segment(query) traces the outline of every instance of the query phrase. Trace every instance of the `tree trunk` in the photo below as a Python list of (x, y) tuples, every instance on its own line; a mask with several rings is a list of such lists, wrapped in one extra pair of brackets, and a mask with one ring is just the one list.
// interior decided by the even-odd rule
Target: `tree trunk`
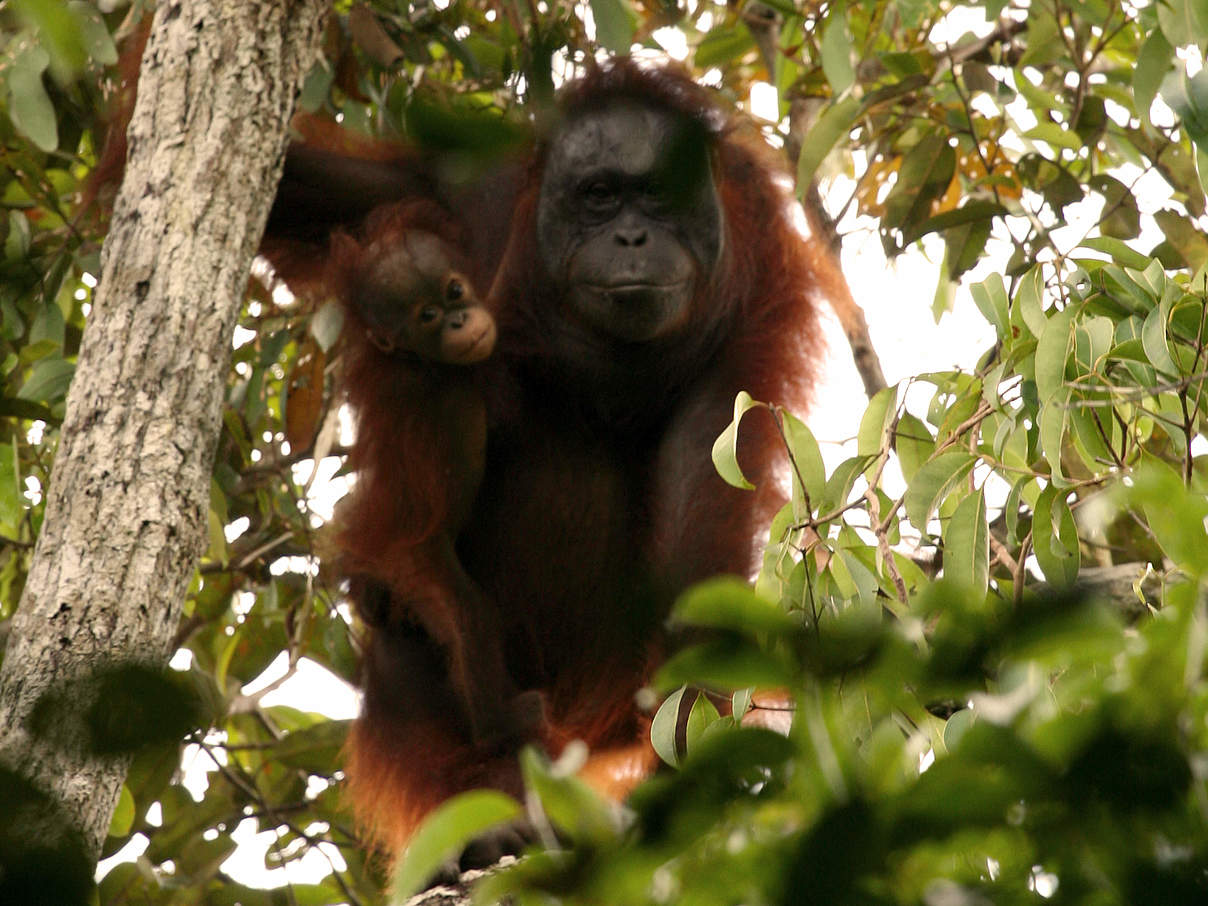
[(96, 861), (127, 769), (126, 760), (96, 758), (82, 745), (54, 745), (45, 732), (29, 733), (30, 710), (48, 690), (79, 689), (96, 667), (115, 662), (165, 666), (187, 588), (206, 536), (211, 474), (236, 318), (283, 160), (289, 120), (301, 82), (315, 58), (327, 3), (319, 0), (160, 0), (143, 60), (137, 102), (130, 126), (128, 163), (102, 256), (102, 271), (71, 387), (36, 553), (0, 670), (0, 764), (18, 771), (62, 806), (67, 821), (79, 830), (84, 856)]

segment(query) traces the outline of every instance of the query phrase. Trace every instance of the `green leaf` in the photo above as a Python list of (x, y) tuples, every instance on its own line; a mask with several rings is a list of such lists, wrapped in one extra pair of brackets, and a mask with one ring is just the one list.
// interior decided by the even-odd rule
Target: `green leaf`
[[(954, 283), (966, 272), (975, 266), (981, 258), (992, 230), (992, 219), (978, 219), (961, 225), (943, 230), (945, 253), (941, 279), (947, 278), (948, 283)], [(963, 209), (955, 213), (963, 213)]]
[(1080, 247), (1092, 249), (1107, 254), (1118, 264), (1138, 270), (1143, 270), (1152, 262), (1149, 257), (1138, 252), (1119, 239), (1111, 237), (1100, 236), (1086, 238), (1080, 243)]
[(43, 74), (48, 66), (51, 57), (39, 47), (23, 51), (14, 62), (8, 73), (9, 111), (14, 126), (41, 150), (47, 152), (55, 151), (58, 146), (57, 121), (54, 108), (43, 82)]
[[(1061, 31), (1061, 26), (1057, 21), (1054, 8), (1043, 6), (1029, 9), (1027, 37), (1022, 55), (1013, 62), (1017, 77), (1025, 68), (1034, 67), (1043, 70), (1050, 64), (1067, 58), (1068, 53), (1066, 41)], [(1055, 99), (1051, 105), (1038, 105), (1034, 97), (1021, 89), (1027, 98), (1029, 105), (1038, 115), (1045, 114), (1050, 110), (1060, 110), (1063, 116), (1068, 116), (1069, 108)], [(1027, 79), (1023, 77), (1022, 82), (1027, 83)], [(1040, 92), (1043, 96), (1048, 92)]]
[(936, 289), (931, 306), (931, 312), (934, 320), (938, 323), (943, 315), (953, 310), (957, 285), (951, 274), (954, 260), (960, 254), (959, 250), (950, 249), (946, 241)]
[(324, 720), (289, 733), (274, 747), (274, 757), (285, 766), (299, 768), (313, 774), (320, 774), (338, 760), (341, 751), (345, 745), (351, 722), (346, 720)]
[(1174, 49), (1161, 30), (1153, 30), (1139, 51), (1133, 77), (1133, 87), (1136, 112), (1144, 124), (1151, 125), (1150, 109), (1163, 81), (1170, 70), (1174, 59)]
[(1068, 308), (1054, 313), (1046, 321), (1043, 331), (1038, 336), (1035, 358), (1035, 375), (1039, 401), (1045, 402), (1059, 392), (1064, 386), (1066, 363), (1069, 356), (1072, 339), (1072, 325), (1074, 312)]
[[(413, 95), (405, 110), (405, 124), (409, 135), (419, 146), (435, 153), (462, 154), (493, 159), (508, 149), (518, 147), (524, 140), (524, 132), (513, 120), (497, 116), (485, 108), (466, 103), (456, 105), (440, 103), (427, 96)], [(365, 131), (369, 131), (372, 112), (366, 105), (346, 103), (343, 108), (345, 117), (344, 126), (349, 129), (349, 117), (365, 119)]]
[(924, 422), (909, 412), (904, 412), (898, 420), (894, 435), (894, 448), (898, 455), (900, 466), (903, 476), (907, 482), (912, 481), (919, 469), (934, 453), (934, 439)]
[(830, 7), (823, 30), (820, 47), (823, 70), (835, 96), (840, 95), (854, 84), (856, 76), (852, 58), (853, 54), (853, 42), (847, 23), (846, 2), (839, 2)]
[(1080, 561), (1080, 552), (1076, 528), (1072, 514), (1065, 499), (1066, 491), (1050, 484), (1041, 494), (1035, 507), (1033, 519), (1033, 549), (1040, 567), (1047, 581), (1055, 585), (1071, 585), (1077, 577)]
[(1057, 392), (1045, 402), (1041, 404), (1038, 417), (1038, 423), (1041, 452), (1049, 463), (1052, 475), (1056, 480), (1064, 476), (1061, 458), (1062, 446), (1067, 427), (1071, 393), (1067, 388)]
[(129, 787), (123, 784), (120, 793), (118, 802), (110, 821), (108, 835), (112, 837), (123, 837), (129, 835), (136, 816), (136, 804)]
[(31, 232), (28, 218), (21, 212), (14, 210), (9, 212), (9, 232), (5, 242), (5, 257), (10, 261), (16, 261), (24, 259), (29, 253), (31, 240)]
[(799, 479), (804, 482), (804, 489), (814, 500), (821, 493), (826, 481), (825, 466), (817, 440), (805, 423), (790, 413), (782, 413), (784, 430), (790, 457), (794, 467), (793, 478), (795, 482)]
[(23, 514), (24, 506), (22, 500), (23, 496), (19, 476), (19, 464), (16, 447), (9, 444), (0, 444), (0, 526), (15, 534)]
[(735, 401), (733, 419), (716, 440), (712, 449), (712, 458), (717, 471), (726, 482), (732, 486), (743, 489), (753, 489), (754, 485), (749, 482), (743, 474), (737, 460), (738, 430), (743, 415), (749, 410), (762, 404), (754, 401), (746, 391), (739, 391)]
[(1108, 354), (1112, 348), (1114, 333), (1114, 322), (1105, 316), (1097, 316), (1085, 320), (1076, 326), (1074, 334), (1075, 359), (1085, 372), (1098, 373), (1102, 358)]
[(685, 732), (686, 743), (685, 750), (685, 755), (692, 753), (709, 728), (717, 724), (721, 717), (720, 713), (707, 695), (699, 694), (694, 702), (686, 723)]
[(1160, 372), (1168, 376), (1175, 376), (1179, 374), (1179, 369), (1171, 354), (1167, 331), (1167, 323), (1170, 310), (1171, 300), (1164, 299), (1157, 307), (1151, 310), (1145, 320), (1142, 330), (1142, 344), (1150, 363)]
[(1110, 263), (1099, 270), (1097, 276), (1105, 291), (1112, 301), (1124, 306), (1128, 312), (1133, 314), (1150, 311), (1157, 303), (1157, 298), (1149, 289), (1136, 279), (1138, 272), (1121, 268)]
[(989, 531), (984, 493), (980, 489), (961, 500), (943, 532), (944, 550), (944, 572), (947, 577), (984, 596), (988, 588), (989, 572)]
[[(911, 30), (918, 28), (926, 16), (932, 12), (934, 7), (930, 0), (898, 0), (894, 4), (894, 11), (900, 17), (904, 27)], [(992, 16), (987, 12), (988, 21), (993, 21), (997, 18), (997, 14)]]
[(1033, 140), (1045, 142), (1056, 149), (1062, 148), (1078, 152), (1084, 148), (1084, 142), (1076, 133), (1055, 123), (1049, 122), (1042, 122), (1024, 133), (1022, 137)]
[(755, 48), (755, 41), (750, 31), (746, 28), (725, 24), (713, 28), (702, 40), (695, 50), (693, 58), (696, 66), (702, 69), (725, 64)]
[(904, 236), (911, 235), (917, 225), (929, 216), (932, 201), (942, 195), (947, 189), (955, 172), (956, 156), (946, 134), (938, 132), (927, 133), (906, 155), (898, 174), (898, 179), (886, 200), (885, 227), (901, 229)]
[(798, 162), (797, 184), (802, 192), (810, 185), (819, 166), (840, 141), (848, 136), (862, 110), (861, 101), (851, 94), (839, 98), (821, 115), (804, 142)]
[(79, 17), (71, 7), (75, 5), (43, 0), (10, 0), (10, 5), (36, 38), (40, 52), (46, 54), (48, 63), (53, 65), (56, 78), (66, 82), (71, 79), (84, 67), (89, 51), (84, 42), (90, 37), (86, 33)]
[[(1208, 241), (1199, 227), (1187, 217), (1172, 210), (1162, 210), (1154, 213), (1154, 219), (1171, 245), (1194, 272), (1204, 268), (1208, 261)], [(1198, 189), (1198, 176), (1193, 171), (1197, 184)]]
[(628, 52), (632, 44), (638, 18), (629, 0), (590, 0), (590, 5), (595, 23), (597, 40), (603, 46), (614, 53), (622, 54)]
[(1158, 22), (1162, 32), (1171, 45), (1178, 47), (1190, 45), (1203, 45), (1208, 37), (1208, 6), (1201, 0), (1164, 0), (1156, 5)]
[(61, 399), (65, 396), (74, 373), (74, 363), (58, 358), (48, 358), (40, 361), (34, 366), (29, 377), (18, 393), (18, 399), (40, 402), (52, 403)]
[(1202, 146), (1196, 146), (1195, 151), (1195, 164), (1196, 172), (1198, 176), (1201, 190), (1208, 194), (1208, 152)]
[(221, 484), (216, 478), (212, 478), (210, 485), (210, 508), (217, 516), (221, 524), (225, 525), (230, 522), (229, 512), (227, 504), (228, 500)]
[(1032, 110), (1046, 115), (1050, 112), (1056, 112), (1065, 117), (1069, 116), (1070, 110), (1068, 106), (1054, 94), (1034, 85), (1024, 73), (1022, 68), (1014, 68), (1013, 73), (1015, 87), (1023, 96)]
[(1066, 206), (1081, 201), (1084, 195), (1084, 185), (1065, 167), (1037, 153), (1029, 153), (1020, 158), (1017, 164), (1017, 171), (1025, 187), (1034, 189), (1042, 194), (1046, 202), (1056, 213), (1061, 214)]
[(1111, 449), (1121, 447), (1121, 430), (1114, 420), (1109, 418), (1104, 422), (1097, 420), (1098, 410), (1082, 406), (1073, 406), (1068, 413), (1068, 422), (1072, 428), (1075, 441), (1074, 448), (1087, 468), (1092, 471), (1097, 471), (1117, 461)]
[(858, 435), (858, 454), (862, 456), (876, 456), (886, 450), (888, 445), (887, 438), (896, 413), (897, 385), (879, 390), (870, 402), (861, 420)]
[(655, 678), (656, 685), (663, 688), (686, 684), (724, 689), (785, 687), (793, 682), (794, 672), (783, 656), (754, 641), (736, 633), (722, 633), (704, 643), (695, 645), (678, 652), (661, 667)]
[(903, 240), (905, 244), (910, 244), (928, 233), (947, 230), (972, 224), (984, 224), (989, 227), (993, 218), (1008, 214), (1007, 209), (1000, 204), (984, 199), (970, 199), (959, 207), (936, 215), (925, 220), (916, 226)]
[(776, 633), (791, 632), (796, 626), (794, 619), (776, 604), (766, 600), (757, 594), (746, 581), (733, 577), (721, 576), (695, 585), (682, 595), (674, 607), (673, 616), (676, 621), (688, 625), (728, 629), (738, 632), (763, 632)]
[[(613, 805), (606, 802), (581, 779), (568, 773), (567, 768), (556, 763), (551, 765), (546, 757), (530, 746), (520, 753), (521, 768), (526, 788), (535, 793), (545, 815), (560, 833), (569, 837), (571, 841), (588, 846), (602, 846), (614, 841), (617, 834)], [(580, 743), (579, 748), (585, 757), (586, 747)]]
[(1178, 568), (1197, 581), (1201, 581), (1208, 571), (1208, 500), (1203, 495), (1190, 492), (1168, 464), (1153, 462), (1133, 475), (1133, 487), (1128, 491), (1129, 501), (1143, 511), (1148, 525), (1162, 549)]
[(62, 312), (56, 304), (51, 303), (40, 307), (30, 328), (28, 340), (30, 345), (43, 341), (47, 341), (61, 349), (64, 343), (66, 327)]
[(0, 417), (16, 418), (33, 421), (38, 420), (57, 426), (61, 420), (57, 418), (52, 410), (45, 405), (25, 400), (0, 397)]
[(955, 485), (970, 473), (976, 462), (976, 457), (963, 450), (950, 450), (923, 465), (910, 483), (904, 499), (908, 520), (921, 532), (926, 532), (930, 516)]
[(971, 295), (980, 312), (995, 327), (999, 337), (1006, 337), (1010, 335), (1009, 318), (1009, 303), (1005, 287), (999, 274), (994, 272), (983, 282), (970, 286)]
[(1044, 307), (1042, 296), (1044, 285), (1041, 265), (1036, 264), (1021, 278), (1015, 300), (1021, 319), (1033, 336), (1038, 337), (1043, 333), (1048, 323), (1044, 313)]
[(748, 688), (735, 691), (731, 697), (731, 713), (739, 720), (745, 715), (750, 708), (753, 698), (753, 690)]
[(1105, 98), (1096, 93), (1086, 93), (1083, 97), (1083, 104), (1078, 113), (1077, 118), (1072, 125), (1074, 133), (1080, 138), (1084, 146), (1089, 148), (1099, 141), (1106, 128), (1108, 121)]
[(661, 760), (672, 767), (679, 767), (681, 760), (681, 755), (677, 741), (677, 731), (679, 723), (679, 713), (684, 697), (688, 692), (688, 686), (681, 686), (666, 697), (657, 710), (652, 721), (650, 734), (652, 746)]
[(68, 8), (75, 18), (81, 37), (90, 57), (97, 62), (105, 66), (112, 66), (118, 62), (119, 56), (112, 37), (97, 9), (94, 5), (83, 0), (73, 0), (68, 4)]
[(841, 595), (847, 601), (856, 601), (868, 608), (875, 607), (877, 602), (876, 596), (879, 584), (874, 573), (849, 550), (844, 548), (838, 548), (828, 565)]
[(951, 716), (944, 725), (943, 736), (944, 745), (950, 753), (959, 745), (960, 740), (975, 721), (975, 713), (972, 708), (964, 708)]
[(819, 514), (825, 515), (847, 503), (847, 499), (850, 494), (856, 480), (872, 461), (872, 457), (856, 456), (845, 460), (836, 468), (827, 481), (818, 509)]
[(228, 565), (229, 559), (226, 542), (223, 521), (214, 510), (210, 509), (208, 513), (207, 528), (208, 544), (206, 552), (207, 559), (217, 562), (224, 568)]
[(457, 856), (469, 842), (492, 828), (520, 817), (523, 812), (516, 801), (500, 792), (489, 790), (479, 790), (461, 794), (448, 801), (425, 821), (408, 846), (392, 884), (392, 894), (397, 901), (402, 901), (419, 891), (446, 861)]
[(1007, 544), (1012, 547), (1020, 542), (1019, 530), (1020, 504), (1024, 487), (1034, 480), (1031, 476), (1023, 476), (1013, 483), (1003, 507), (1003, 516), (1007, 531)]
[(317, 112), (326, 102), (330, 88), (334, 80), (334, 72), (324, 60), (319, 60), (311, 68), (304, 81), (297, 100), (298, 108), (309, 113)]
[(1176, 71), (1170, 73), (1162, 83), (1161, 94), (1164, 100), (1180, 118), (1190, 137), (1197, 145), (1208, 141), (1208, 71), (1202, 70), (1190, 78), (1184, 72)]
[(1105, 199), (1099, 225), (1100, 231), (1105, 238), (1133, 239), (1139, 236), (1141, 227), (1139, 206), (1135, 197), (1129, 187), (1117, 179), (1105, 174), (1098, 174), (1090, 179), (1088, 184)]

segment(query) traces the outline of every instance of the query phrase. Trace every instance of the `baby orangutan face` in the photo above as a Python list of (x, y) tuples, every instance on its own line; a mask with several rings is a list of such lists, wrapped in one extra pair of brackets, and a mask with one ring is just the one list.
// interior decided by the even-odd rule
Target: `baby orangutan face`
[(485, 360), (493, 350), (496, 338), (495, 320), (478, 298), (467, 278), (458, 270), (443, 240), (427, 232), (410, 231), (384, 249), (357, 288), (354, 297), (354, 306), (366, 321), (372, 341), (385, 352), (408, 351), (428, 361), (452, 365), (469, 365)]

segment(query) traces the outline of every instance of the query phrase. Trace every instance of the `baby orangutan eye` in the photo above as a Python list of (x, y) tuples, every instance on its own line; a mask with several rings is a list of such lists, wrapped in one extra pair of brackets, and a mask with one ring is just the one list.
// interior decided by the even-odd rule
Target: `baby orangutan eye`
[(446, 298), (451, 301), (455, 301), (461, 299), (465, 294), (464, 284), (458, 278), (451, 278), (446, 287)]

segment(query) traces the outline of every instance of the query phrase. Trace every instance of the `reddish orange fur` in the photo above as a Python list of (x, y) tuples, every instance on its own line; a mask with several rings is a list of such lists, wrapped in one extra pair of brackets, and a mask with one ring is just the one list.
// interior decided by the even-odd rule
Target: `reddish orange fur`
[[(649, 71), (625, 60), (598, 68), (565, 92), (564, 108), (580, 112), (621, 96), (650, 102), (700, 120), (714, 138), (714, 172), (726, 221), (723, 260), (693, 301), (692, 330), (635, 353), (633, 369), (609, 370), (610, 362), (550, 321), (560, 302), (537, 260), (535, 212), (544, 152), (538, 147), (521, 185), (500, 196), (512, 215), (502, 259), (482, 254), (472, 262), (475, 278), (496, 274), (489, 296), (500, 327), (498, 352), (480, 370), (491, 435), (487, 471), (470, 517), (443, 559), (426, 547), (447, 519), (449, 478), (440, 468), (444, 439), (425, 413), (413, 372), (366, 341), (353, 312), (345, 347), (344, 386), (358, 419), (356, 492), (340, 514), (339, 554), (369, 628), (364, 657), (365, 707), (350, 739), (347, 772), (358, 815), (380, 848), (397, 854), (426, 814), (455, 793), (484, 784), (518, 794), (517, 747), (531, 740), (555, 755), (572, 739), (585, 740), (593, 754), (582, 775), (605, 794), (621, 797), (656, 764), (634, 699), (660, 657), (662, 621), (671, 600), (686, 584), (722, 571), (749, 576), (758, 561), (756, 538), (784, 499), (776, 477), (786, 462), (770, 418), (744, 425), (739, 462), (759, 489), (748, 493), (724, 486), (708, 458), (713, 440), (730, 420), (737, 391), (799, 411), (805, 409), (822, 355), (814, 295), (816, 263), (794, 224), (783, 168), (754, 128), (722, 113), (712, 95), (676, 70)], [(513, 731), (476, 739), (459, 715), (463, 684), (497, 686), (504, 710), (525, 690), (538, 690), (545, 714), (504, 723)], [(328, 281), (346, 287), (371, 251), (390, 241), (417, 211), (400, 208), (374, 215), (358, 241), (336, 240)], [(426, 209), (449, 242), (471, 250), (500, 246), (481, 232), (502, 219), (495, 211)]]
[(440, 236), (452, 250), (457, 248), (462, 236), (448, 215), (433, 203), (419, 202), (386, 206), (374, 212), (365, 223), (360, 240), (341, 232), (334, 237), (326, 268), (326, 283), (340, 294), (347, 320), (342, 343), (343, 383), (348, 400), (360, 417), (357, 439), (348, 462), (357, 475), (357, 489), (349, 503), (354, 510), (345, 514), (341, 526), (340, 548), (388, 564), (396, 552), (429, 538), (447, 520), (451, 487), (431, 480), (409, 481), (408, 466), (429, 473), (448, 461), (448, 443), (423, 396), (431, 377), (419, 370), (413, 359), (386, 353), (372, 343), (367, 327), (350, 299), (358, 275), (409, 231), (419, 230)]

